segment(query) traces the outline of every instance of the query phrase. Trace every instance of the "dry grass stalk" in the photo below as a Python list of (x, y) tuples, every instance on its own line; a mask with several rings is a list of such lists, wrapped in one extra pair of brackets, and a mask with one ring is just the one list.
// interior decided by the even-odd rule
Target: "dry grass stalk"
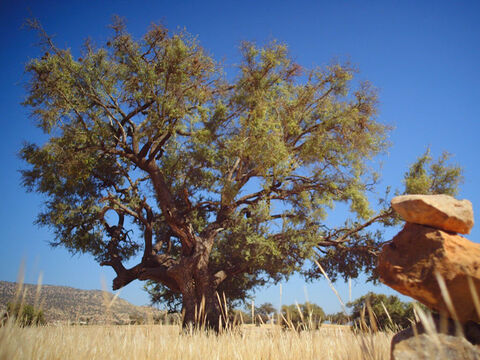
[(469, 287), (470, 293), (471, 293), (473, 302), (478, 316), (480, 317), (480, 303), (478, 294), (472, 278), (469, 276), (468, 275), (467, 279)]
[(326, 273), (323, 268), (317, 260), (314, 260), (315, 263), (319, 268), (322, 273), (326, 279), (330, 287), (336, 296), (340, 303), (342, 307), (343, 312), (347, 315), (348, 315), (346, 308), (346, 307), (340, 296), (338, 292), (335, 288), (333, 284)]
[(447, 307), (450, 316), (455, 322), (457, 334), (459, 336), (463, 336), (463, 330), (461, 325), (458, 319), (458, 316), (452, 301), (446, 284), (445, 281), (441, 275), (437, 272), (435, 272), (435, 276), (441, 291), (442, 297)]

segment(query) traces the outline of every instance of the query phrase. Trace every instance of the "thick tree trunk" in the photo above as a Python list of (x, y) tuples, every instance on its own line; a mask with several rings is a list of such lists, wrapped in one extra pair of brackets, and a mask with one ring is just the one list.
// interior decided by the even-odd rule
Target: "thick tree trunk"
[(222, 314), (221, 307), (216, 291), (216, 287), (208, 273), (195, 269), (188, 278), (184, 278), (184, 282), (180, 286), (182, 298), (183, 327), (186, 328), (192, 327), (201, 329), (203, 328), (212, 329), (219, 332), (221, 326), (225, 325), (224, 319), (221, 319)]
[(181, 291), (182, 295), (182, 308), (183, 322), (182, 324), (183, 328), (194, 327), (198, 327), (198, 313), (199, 305), (196, 298), (195, 285), (192, 279), (185, 279), (185, 283), (180, 286)]
[(175, 274), (176, 280), (179, 286), (182, 297), (183, 327), (209, 328), (218, 331), (220, 328), (221, 309), (216, 291), (218, 284), (215, 277), (209, 271), (209, 259), (213, 242), (213, 236), (211, 237), (197, 237), (195, 251), (191, 256), (183, 258), (178, 268), (179, 272)]
[(200, 329), (211, 329), (218, 332), (226, 323), (221, 318), (221, 310), (215, 290), (211, 289), (200, 297), (196, 294), (197, 290), (193, 284), (190, 284), (183, 289), (182, 294), (182, 304), (183, 322), (182, 324), (183, 328), (188, 328), (192, 327)]
[(222, 318), (222, 315), (219, 300), (217, 296), (216, 289), (212, 287), (208, 287), (207, 289), (203, 289), (200, 301), (204, 306), (202, 324), (204, 327), (218, 331), (225, 326), (225, 322)]

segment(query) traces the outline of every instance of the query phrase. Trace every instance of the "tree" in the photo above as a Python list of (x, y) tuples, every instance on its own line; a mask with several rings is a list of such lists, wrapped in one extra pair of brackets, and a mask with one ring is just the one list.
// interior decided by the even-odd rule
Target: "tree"
[(327, 315), (325, 319), (329, 321), (333, 324), (344, 325), (350, 324), (351, 320), (350, 316), (349, 316), (343, 312), (338, 312), (336, 313)]
[(240, 309), (234, 309), (229, 312), (230, 314), (230, 319), (231, 323), (236, 324), (251, 324), (253, 323), (252, 319), (251, 312), (247, 311), (244, 311)]
[[(25, 70), (30, 76), (25, 103), (38, 126), (49, 138), (43, 145), (26, 144), (19, 155), (29, 164), (22, 172), (24, 186), (45, 196), (44, 208), (37, 218), (37, 224), (52, 227), (55, 237), (52, 246), (63, 246), (72, 252), (91, 253), (102, 266), (111, 266), (116, 273), (112, 289), (118, 289), (137, 279), (150, 281), (153, 298), (177, 308), (181, 303), (185, 325), (206, 321), (208, 326), (218, 327), (221, 311), (218, 299), (224, 295), (228, 301), (245, 298), (249, 291), (270, 281), (277, 281), (300, 269), (316, 249), (338, 249), (341, 255), (350, 240), (354, 246), (370, 246), (368, 239), (362, 242), (355, 237), (359, 226), (352, 222), (346, 231), (330, 231), (323, 222), (336, 202), (347, 203), (354, 217), (366, 220), (372, 215), (366, 193), (375, 185), (376, 173), (366, 164), (385, 148), (388, 127), (375, 120), (377, 93), (366, 83), (354, 84), (355, 69), (348, 64), (335, 63), (308, 71), (292, 61), (285, 45), (273, 42), (262, 47), (246, 42), (241, 45), (241, 60), (234, 80), (226, 79), (219, 64), (209, 57), (194, 38), (184, 32), (171, 34), (161, 25), (153, 25), (143, 38), (136, 40), (128, 34), (122, 21), (116, 19), (112, 25), (114, 35), (100, 48), (87, 41), (80, 56), (57, 46), (36, 21), (29, 22), (41, 35), (44, 55), (29, 62)], [(124, 262), (133, 258), (140, 259), (137, 265), (127, 269)]]
[(286, 326), (293, 326), (296, 330), (307, 329), (315, 329), (319, 327), (322, 322), (327, 318), (322, 308), (316, 304), (307, 302), (303, 304), (283, 305), (281, 310), (283, 317), (287, 322)]
[(404, 194), (445, 194), (453, 196), (457, 195), (460, 183), (463, 181), (462, 170), (458, 165), (452, 165), (447, 162), (452, 155), (445, 151), (434, 163), (429, 147), (424, 154), (417, 159), (411, 166), (409, 170), (405, 175), (404, 181), (405, 187)]
[[(377, 328), (381, 330), (392, 329), (402, 329), (408, 327), (415, 320), (414, 307), (412, 302), (404, 303), (398, 297), (393, 295), (389, 296), (382, 294), (377, 294), (370, 292), (347, 305), (352, 309), (352, 313), (351, 317), (354, 322), (362, 328)], [(427, 310), (422, 304), (417, 303), (421, 308)], [(373, 318), (376, 324), (372, 326), (372, 318)]]
[(255, 308), (255, 316), (260, 318), (262, 323), (268, 323), (271, 318), (272, 314), (276, 313), (277, 311), (273, 305), (272, 303), (267, 302)]

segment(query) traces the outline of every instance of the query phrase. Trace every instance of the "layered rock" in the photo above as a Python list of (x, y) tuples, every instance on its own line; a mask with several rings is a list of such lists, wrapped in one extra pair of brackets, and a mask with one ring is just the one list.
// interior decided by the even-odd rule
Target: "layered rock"
[(465, 234), (469, 233), (474, 224), (472, 204), (467, 200), (459, 200), (447, 195), (406, 195), (394, 197), (391, 203), (394, 210), (407, 222), (425, 225), (444, 230), (454, 232)]
[(480, 245), (472, 242), (458, 235), (434, 228), (416, 224), (407, 223), (402, 231), (394, 237), (392, 241), (384, 246), (378, 260), (378, 271), (382, 282), (396, 290), (417, 300), (434, 310), (447, 313), (448, 309), (438, 283), (436, 273), (444, 279), (459, 321), (464, 322), (471, 320), (478, 322), (480, 318), (476, 310), (474, 300), (470, 290), (468, 279), (470, 277), (478, 294), (480, 294)]

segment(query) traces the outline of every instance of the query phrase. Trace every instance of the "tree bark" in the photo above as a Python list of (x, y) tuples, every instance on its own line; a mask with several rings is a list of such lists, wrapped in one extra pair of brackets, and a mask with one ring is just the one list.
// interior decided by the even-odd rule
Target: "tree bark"
[(195, 253), (191, 256), (183, 259), (182, 263), (177, 267), (178, 271), (173, 275), (178, 283), (182, 298), (183, 328), (191, 327), (212, 329), (217, 332), (220, 330), (221, 324), (225, 325), (225, 321), (219, 321), (222, 315), (221, 306), (216, 291), (218, 284), (214, 275), (210, 273), (208, 266), (213, 239), (205, 238), (197, 238)]
[(194, 279), (189, 279), (181, 286), (182, 300), (182, 308), (183, 320), (182, 324), (183, 328), (187, 328), (192, 327), (200, 329), (211, 329), (218, 332), (225, 324), (224, 320), (220, 320), (222, 315), (220, 306), (216, 291), (212, 284), (205, 286), (198, 284)]
[(216, 288), (213, 277), (208, 273), (208, 269), (197, 269), (196, 275), (194, 274), (197, 296), (197, 302), (200, 302), (200, 306), (203, 307), (202, 312), (202, 326), (213, 329), (218, 332), (221, 326), (226, 324), (224, 320), (220, 321), (222, 312), (221, 311), (220, 299), (217, 295)]

